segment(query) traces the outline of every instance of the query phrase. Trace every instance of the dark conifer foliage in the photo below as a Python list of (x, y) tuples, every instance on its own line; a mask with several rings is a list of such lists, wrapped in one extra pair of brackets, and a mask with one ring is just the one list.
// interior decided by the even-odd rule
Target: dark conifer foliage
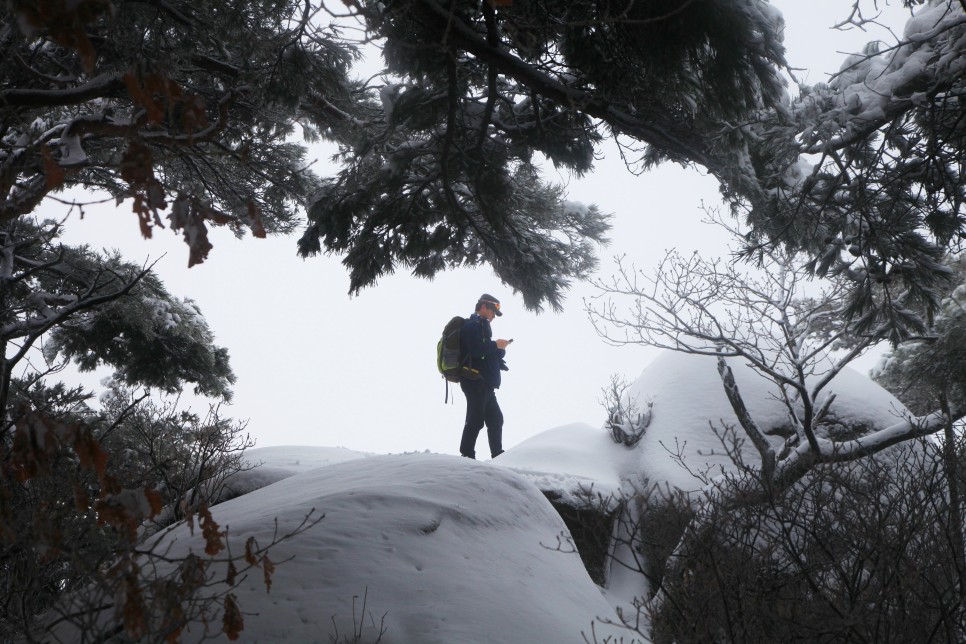
[[(149, 635), (173, 641), (186, 622), (218, 606), (230, 607), (228, 597), (208, 594), (192, 579), (204, 579), (208, 564), (195, 557), (174, 561), (148, 538), (156, 527), (198, 513), (209, 524), (210, 549), (224, 546), (206, 506), (224, 497), (227, 477), (243, 468), (241, 452), (251, 444), (240, 425), (212, 411), (206, 418), (178, 409), (175, 402), (157, 406), (148, 400), (153, 389), (176, 394), (192, 384), (198, 393), (228, 401), (235, 378), (225, 349), (216, 345), (212, 332), (193, 301), (172, 297), (149, 267), (127, 263), (117, 255), (59, 243), (60, 223), (23, 217), (0, 221), (0, 588), (0, 641), (48, 641), (52, 630), (68, 621), (93, 640), (124, 632), (134, 640)], [(107, 365), (115, 370), (99, 410), (93, 405), (94, 393), (55, 380), (71, 360), (84, 371)], [(241, 624), (229, 623), (224, 631), (235, 632)]]
[(699, 1), (686, 3), (594, 2), (437, 2), (433, 0), (401, 0), (363, 5), (369, 31), (382, 39), (386, 68), (398, 81), (383, 86), (373, 114), (343, 140), (343, 172), (327, 181), (310, 211), (310, 226), (299, 245), (303, 255), (327, 249), (345, 252), (354, 290), (368, 285), (400, 261), (426, 277), (450, 265), (490, 263), (503, 280), (522, 292), (527, 305), (538, 309), (544, 300), (556, 309), (571, 276), (584, 277), (595, 264), (593, 242), (602, 241), (607, 225), (595, 208), (573, 210), (559, 188), (543, 183), (534, 165), (543, 158), (578, 175), (591, 170), (597, 146), (605, 136), (620, 135), (645, 146), (631, 154), (650, 163), (664, 158), (713, 165), (710, 143), (701, 133), (714, 118), (734, 118), (775, 101), (782, 88), (775, 69), (783, 58), (769, 17), (756, 2)]
[[(328, 110), (347, 101), (352, 88), (345, 75), (355, 52), (346, 42), (332, 40), (330, 32), (313, 26), (314, 10), (294, 2), (133, 2), (43, 0), (5, 3), (0, 20), (0, 217), (5, 221), (32, 212), (47, 195), (74, 186), (103, 190), (133, 205), (145, 237), (157, 226), (182, 230), (190, 249), (189, 265), (203, 261), (211, 247), (206, 234), (211, 225), (229, 225), (239, 236), (248, 230), (256, 236), (293, 230), (308, 195), (319, 186), (317, 178), (308, 168), (304, 147), (292, 141), (298, 123), (311, 140), (329, 125), (319, 104), (323, 96)], [(309, 106), (316, 118), (299, 123), (300, 106)]]
[[(782, 61), (772, 13), (759, 1), (698, 0), (680, 5), (663, 2), (440, 2), (416, 0), (383, 3), (207, 2), (119, 3), (106, 0), (11, 2), (3, 15), (0, 117), (2, 126), (0, 216), (7, 219), (31, 212), (47, 194), (72, 186), (98, 187), (132, 203), (146, 235), (161, 224), (183, 231), (190, 248), (189, 264), (204, 261), (210, 249), (207, 227), (222, 224), (257, 235), (292, 230), (304, 208), (310, 220), (298, 247), (303, 256), (331, 250), (344, 255), (354, 292), (401, 266), (427, 278), (448, 267), (487, 263), (534, 308), (559, 306), (569, 282), (590, 272), (607, 228), (606, 217), (592, 206), (573, 207), (559, 187), (542, 181), (536, 163), (544, 159), (578, 174), (591, 170), (598, 142), (615, 134), (644, 147), (633, 154), (650, 162), (664, 158), (715, 165), (703, 130), (717, 116), (737, 117), (774, 100), (781, 88), (774, 68)], [(315, 175), (292, 137), (297, 126), (311, 141), (323, 137), (339, 144), (343, 171), (324, 181)], [(382, 46), (388, 75), (372, 85), (350, 80), (349, 69), (361, 40)], [(355, 31), (352, 17), (366, 21), (364, 35)]]
[[(189, 300), (173, 297), (150, 269), (126, 262), (116, 255), (96, 252), (87, 247), (70, 247), (59, 243), (60, 225), (22, 218), (0, 224), (0, 322), (0, 410), (6, 410), (13, 376), (29, 364), (35, 382), (61, 369), (62, 362), (74, 360), (83, 371), (103, 365), (115, 368), (115, 379), (130, 386), (145, 386), (175, 393), (190, 382), (198, 393), (227, 400), (231, 397), (230, 385), (235, 381), (226, 349), (215, 345), (213, 334), (197, 306)], [(0, 424), (0, 436), (7, 428)]]
[[(952, 0), (918, 1), (908, 34), (849, 58), (833, 82), (803, 88), (796, 99), (783, 91), (782, 15), (764, 0), (445, 0), (204, 2), (8, 1), (0, 20), (0, 219), (31, 213), (46, 196), (72, 185), (103, 189), (133, 205), (146, 235), (161, 224), (183, 232), (190, 247), (189, 264), (203, 261), (209, 252), (208, 227), (221, 224), (257, 235), (294, 230), (308, 218), (297, 248), (302, 255), (333, 252), (342, 256), (350, 275), (349, 290), (357, 291), (398, 269), (429, 278), (448, 267), (489, 264), (533, 308), (558, 307), (569, 284), (592, 270), (608, 219), (593, 206), (573, 208), (561, 187), (540, 176), (544, 160), (577, 175), (591, 171), (602, 140), (616, 139), (628, 163), (642, 168), (664, 161), (701, 166), (719, 180), (723, 194), (750, 225), (748, 258), (763, 245), (781, 244), (812, 255), (814, 275), (841, 274), (851, 280), (844, 312), (859, 332), (896, 341), (924, 331), (948, 284), (941, 257), (963, 234), (962, 3)], [(314, 173), (296, 134), (337, 144), (340, 171), (325, 178)], [(369, 80), (354, 80), (353, 64), (362, 45), (381, 52), (384, 64)], [(845, 21), (862, 27), (861, 2), (854, 2)]]
[[(966, 191), (962, 178), (966, 165), (963, 65), (966, 29), (966, 6), (955, 0), (904, 3), (918, 6), (895, 43), (874, 42), (847, 58), (829, 82), (801, 88), (801, 95), (784, 109), (761, 114), (761, 120), (748, 130), (748, 158), (758, 186), (746, 191), (744, 199), (753, 233), (749, 235), (748, 256), (754, 256), (762, 244), (782, 244), (811, 256), (815, 276), (840, 275), (849, 283), (842, 311), (857, 333), (898, 342), (928, 333), (930, 318), (939, 313), (943, 296), (955, 283), (943, 260), (946, 253), (960, 249), (966, 226)], [(854, 3), (849, 21), (863, 25), (859, 3)]]

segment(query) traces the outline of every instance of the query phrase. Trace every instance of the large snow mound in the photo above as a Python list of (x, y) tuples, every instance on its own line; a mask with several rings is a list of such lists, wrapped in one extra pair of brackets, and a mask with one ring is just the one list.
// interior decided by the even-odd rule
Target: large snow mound
[[(235, 592), (242, 610), (257, 613), (245, 617), (244, 642), (329, 642), (337, 628), (340, 638), (357, 631), (359, 622), (364, 621), (362, 641), (375, 641), (381, 619), (385, 628), (382, 643), (580, 642), (597, 618), (617, 619), (614, 611), (585, 571), (578, 555), (569, 547), (557, 548), (568, 533), (560, 518), (535, 485), (504, 469), (453, 456), (417, 454), (361, 458), (301, 473), (212, 508), (215, 518), (232, 536), (232, 552), (243, 552), (243, 540), (252, 534), (261, 544), (271, 541), (277, 517), (279, 534), (292, 530), (312, 509), (326, 517), (312, 529), (274, 547), (270, 554), (274, 561), (290, 560), (278, 566), (269, 595), (258, 574), (249, 576)], [(172, 557), (202, 546), (182, 526), (168, 535), (173, 541)], [(195, 641), (202, 636), (201, 624), (194, 624), (184, 641)], [(598, 638), (609, 632), (599, 624), (593, 626)], [(365, 621), (360, 619), (363, 595), (367, 596)]]
[[(702, 484), (692, 473), (706, 472), (711, 475), (723, 469), (732, 470), (732, 461), (714, 428), (737, 427), (739, 437), (744, 437), (718, 374), (716, 358), (665, 351), (654, 359), (627, 392), (640, 408), (649, 401), (653, 403), (651, 423), (643, 439), (636, 447), (639, 458), (638, 472), (646, 474), (651, 483), (666, 483), (684, 490), (697, 490)], [(846, 366), (831, 382), (818, 398), (820, 405), (828, 395), (836, 395), (829, 411), (842, 422), (880, 429), (896, 424), (908, 411), (894, 396), (869, 378)], [(765, 431), (789, 425), (788, 412), (776, 384), (751, 368), (741, 359), (728, 360), (743, 399), (752, 417)], [(742, 457), (748, 464), (758, 464), (760, 460), (750, 441), (744, 439), (741, 447)], [(774, 436), (776, 446), (783, 439)]]
[[(551, 429), (518, 444), (492, 463), (519, 472), (543, 490), (560, 494), (565, 500), (590, 488), (604, 495), (628, 493), (644, 482), (662, 487), (669, 485), (685, 491), (698, 491), (704, 484), (695, 474), (704, 473), (713, 476), (722, 470), (733, 471), (733, 463), (719, 435), (723, 426), (735, 427), (742, 443), (740, 451), (747, 464), (758, 464), (758, 454), (743, 434), (718, 374), (716, 358), (669, 351), (658, 354), (626, 392), (640, 411), (653, 402), (651, 423), (642, 441), (630, 449), (613, 442), (607, 429), (579, 423)], [(894, 424), (910, 412), (894, 396), (869, 378), (847, 366), (825, 388), (817, 401), (821, 404), (828, 395), (836, 395), (829, 411), (842, 423), (879, 430)], [(765, 431), (789, 425), (788, 412), (776, 384), (738, 359), (727, 360), (749, 413)], [(777, 446), (783, 440), (777, 436), (772, 439)]]

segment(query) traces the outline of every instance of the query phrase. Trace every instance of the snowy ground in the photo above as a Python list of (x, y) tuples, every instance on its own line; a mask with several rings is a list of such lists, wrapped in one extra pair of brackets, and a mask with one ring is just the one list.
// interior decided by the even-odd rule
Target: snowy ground
[[(588, 575), (579, 557), (567, 543), (567, 528), (539, 490), (525, 478), (491, 463), (433, 454), (375, 456), (358, 454), (357, 458), (300, 472), (214, 508), (215, 519), (233, 535), (232, 550), (242, 552), (244, 539), (253, 534), (261, 544), (271, 541), (276, 516), (282, 533), (295, 527), (310, 510), (326, 515), (316, 527), (274, 547), (270, 555), (275, 562), (292, 558), (277, 567), (270, 594), (258, 574), (248, 577), (235, 594), (246, 616), (242, 642), (329, 642), (362, 631), (361, 642), (375, 642), (383, 628), (383, 643), (578, 642), (617, 635), (630, 642), (627, 631), (603, 627), (598, 618), (617, 619), (614, 610)], [(308, 462), (330, 462), (331, 449), (295, 447), (252, 450), (251, 454), (277, 473), (285, 461), (303, 469)], [(199, 538), (179, 529), (173, 554), (203, 547)], [(183, 641), (196, 641), (204, 631), (197, 623)]]
[[(667, 353), (650, 364), (629, 391), (641, 401), (653, 401), (653, 420), (643, 441), (632, 449), (614, 443), (604, 429), (579, 423), (551, 429), (512, 447), (497, 460), (480, 462), (439, 454), (373, 455), (335, 447), (274, 447), (250, 450), (246, 456), (259, 466), (241, 476), (238, 491), (254, 490), (213, 508), (215, 519), (234, 536), (232, 548), (236, 553), (250, 534), (264, 544), (271, 540), (277, 517), (280, 533), (294, 528), (310, 511), (326, 515), (316, 527), (275, 547), (270, 555), (279, 565), (269, 594), (258, 574), (247, 579), (235, 594), (246, 616), (243, 642), (329, 642), (361, 632), (361, 641), (391, 643), (558, 642), (641, 641), (633, 632), (604, 625), (602, 621), (617, 621), (616, 609), (647, 590), (641, 582), (613, 577), (606, 592), (594, 584), (568, 542), (569, 532), (540, 490), (552, 490), (565, 496), (590, 488), (604, 495), (621, 493), (644, 476), (689, 490), (700, 486), (671, 454), (681, 452), (692, 471), (725, 466), (719, 441), (709, 424), (735, 423), (712, 359)], [(843, 418), (860, 414), (872, 424), (892, 424), (902, 408), (892, 396), (858, 373), (846, 370), (835, 382), (835, 408)], [(765, 381), (738, 363), (734, 373), (751, 410), (763, 426), (782, 422), (783, 410)], [(177, 529), (174, 554), (202, 547), (199, 538)], [(195, 624), (186, 642), (202, 636), (202, 627)]]
[[(566, 499), (589, 489), (604, 496), (627, 493), (646, 476), (650, 483), (697, 491), (701, 485), (689, 472), (728, 467), (713, 427), (737, 423), (719, 382), (715, 360), (666, 352), (652, 362), (628, 391), (640, 403), (653, 402), (652, 421), (643, 440), (631, 449), (614, 442), (604, 428), (575, 423), (546, 431), (511, 447), (496, 460), (480, 462), (454, 456), (425, 453), (378, 455), (337, 448), (295, 446), (251, 449), (245, 455), (255, 467), (239, 475), (232, 485), (241, 496), (212, 507), (215, 520), (228, 531), (232, 552), (238, 555), (251, 535), (262, 545), (298, 526), (307, 515), (325, 517), (313, 528), (274, 546), (269, 555), (278, 564), (269, 593), (259, 573), (249, 575), (234, 592), (244, 616), (243, 642), (476, 643), (641, 642), (640, 635), (608, 624), (648, 591), (643, 576), (613, 565), (605, 590), (594, 584), (569, 541), (568, 529), (542, 492), (549, 491)], [(837, 396), (831, 409), (841, 418), (881, 427), (893, 424), (904, 410), (897, 400), (869, 379), (847, 369), (829, 387)], [(751, 412), (763, 428), (782, 423), (785, 413), (773, 387), (738, 361), (732, 361), (736, 379)], [(181, 525), (165, 533), (172, 558), (204, 550), (204, 541)], [(182, 641), (200, 641), (205, 635), (203, 625), (195, 623)], [(220, 630), (221, 618), (211, 621), (213, 631)]]

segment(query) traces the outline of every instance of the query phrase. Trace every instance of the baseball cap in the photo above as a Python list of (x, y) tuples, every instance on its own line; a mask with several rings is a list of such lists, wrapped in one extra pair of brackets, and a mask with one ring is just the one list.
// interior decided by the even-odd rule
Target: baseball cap
[(496, 316), (501, 316), (503, 315), (500, 309), (500, 301), (496, 298), (491, 295), (485, 293), (479, 297), (478, 303), (483, 303), (487, 305), (491, 310), (493, 310)]

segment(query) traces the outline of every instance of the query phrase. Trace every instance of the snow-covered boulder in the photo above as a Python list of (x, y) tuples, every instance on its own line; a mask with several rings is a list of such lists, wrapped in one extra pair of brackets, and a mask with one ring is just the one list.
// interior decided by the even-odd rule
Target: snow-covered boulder
[[(627, 394), (640, 410), (653, 402), (651, 421), (642, 440), (631, 448), (614, 443), (606, 429), (578, 423), (548, 430), (517, 445), (493, 462), (524, 475), (541, 489), (566, 499), (579, 500), (582, 490), (592, 488), (605, 495), (622, 493), (646, 477), (651, 484), (668, 485), (690, 492), (703, 486), (691, 472), (730, 470), (734, 466), (714, 428), (737, 427), (739, 437), (744, 438), (723, 388), (715, 358), (668, 351), (659, 354), (628, 389)], [(860, 431), (894, 425), (909, 411), (895, 397), (871, 379), (848, 367), (837, 375), (819, 398), (820, 405), (830, 393), (836, 395), (829, 412), (839, 426)], [(734, 357), (728, 361), (746, 406), (756, 422), (780, 444), (782, 428), (789, 426), (788, 413), (776, 384)], [(746, 438), (741, 452), (747, 463), (758, 463), (758, 454)]]
[(540, 489), (566, 502), (579, 503), (590, 491), (604, 496), (619, 495), (624, 485), (623, 477), (629, 469), (636, 465), (636, 458), (633, 452), (613, 441), (608, 433), (600, 428), (583, 423), (574, 423), (542, 432), (514, 446), (494, 461), (494, 465), (511, 469), (525, 477)]
[(550, 501), (568, 527), (583, 562), (592, 579), (602, 586), (606, 584), (613, 531), (627, 486), (621, 477), (635, 459), (634, 453), (615, 443), (607, 432), (583, 423), (574, 423), (543, 432), (515, 446), (493, 461), (494, 465), (510, 469), (532, 482)]
[[(746, 464), (759, 463), (758, 453), (743, 434), (723, 388), (715, 358), (668, 351), (653, 360), (626, 392), (640, 411), (652, 402), (650, 423), (642, 440), (630, 448), (614, 442), (607, 428), (576, 424), (551, 429), (520, 443), (492, 462), (496, 466), (512, 469), (538, 486), (568, 521), (588, 569), (602, 568), (596, 577), (611, 601), (629, 611), (632, 599), (649, 593), (648, 583), (632, 569), (647, 563), (627, 548), (633, 538), (620, 532), (637, 523), (644, 509), (636, 502), (621, 506), (616, 501), (636, 494), (645, 480), (651, 486), (670, 486), (690, 493), (704, 489), (704, 483), (692, 473), (715, 474), (735, 467), (715, 429), (733, 425), (743, 443), (740, 449)], [(829, 412), (836, 421), (834, 430), (863, 432), (896, 424), (907, 409), (881, 386), (856, 371), (846, 368), (829, 384), (817, 402), (822, 403), (828, 395), (836, 395)], [(735, 358), (728, 361), (749, 413), (778, 445), (784, 429), (790, 426), (787, 408), (780, 398), (777, 385)], [(587, 525), (614, 529), (604, 541), (585, 535)], [(596, 512), (596, 516), (575, 515), (576, 521), (568, 520), (568, 505), (575, 510)], [(605, 558), (611, 555), (621, 558), (624, 565), (613, 565)], [(611, 505), (599, 503), (599, 498), (613, 498)]]
[[(734, 426), (743, 440), (742, 457), (749, 464), (759, 463), (758, 454), (741, 431), (738, 421), (724, 391), (715, 358), (668, 351), (661, 354), (650, 363), (628, 390), (628, 396), (642, 408), (648, 401), (653, 403), (651, 422), (644, 437), (635, 448), (638, 458), (635, 469), (654, 483), (667, 483), (684, 491), (696, 490), (703, 485), (691, 472), (730, 470), (734, 467), (721, 440), (712, 427)], [(839, 426), (862, 432), (874, 428), (884, 428), (898, 422), (908, 411), (894, 396), (869, 378), (847, 367), (836, 376), (819, 397), (820, 405), (828, 395), (836, 395), (829, 412)], [(751, 368), (741, 359), (733, 358), (728, 361), (743, 399), (752, 417), (766, 433), (780, 434), (783, 427), (789, 427), (788, 412), (776, 384)], [(781, 435), (772, 437), (777, 444), (782, 441)], [(676, 456), (683, 458), (684, 468)]]
[[(392, 643), (580, 642), (598, 618), (617, 619), (614, 612), (567, 543), (557, 548), (567, 528), (539, 490), (521, 477), (502, 468), (452, 456), (413, 454), (359, 458), (297, 474), (212, 508), (217, 521), (233, 535), (232, 552), (243, 552), (244, 539), (253, 534), (260, 544), (271, 542), (277, 516), (280, 535), (294, 528), (311, 509), (326, 516), (317, 526), (272, 548), (271, 559), (279, 562), (269, 594), (259, 575), (250, 575), (235, 592), (245, 616), (244, 642), (329, 642), (337, 630), (340, 638), (361, 632), (362, 641), (376, 641), (381, 625), (385, 631), (379, 642)], [(170, 534), (171, 556), (180, 556), (197, 541), (183, 526)], [(194, 623), (182, 641), (199, 641), (203, 626)], [(598, 623), (593, 627), (597, 635), (615, 634)]]

